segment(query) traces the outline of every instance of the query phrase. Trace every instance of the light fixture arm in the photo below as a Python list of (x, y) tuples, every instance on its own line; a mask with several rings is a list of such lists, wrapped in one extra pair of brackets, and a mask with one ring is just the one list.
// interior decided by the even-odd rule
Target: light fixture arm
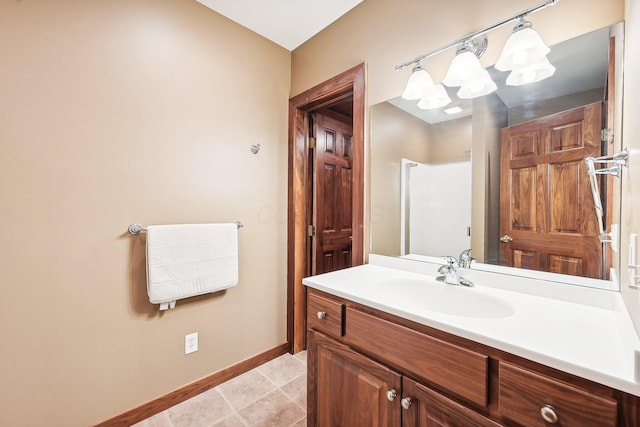
[(412, 60), (396, 66), (395, 71), (402, 70), (415, 63), (418, 63), (428, 58), (438, 54), (453, 47), (461, 45), (474, 38), (485, 34), (493, 30), (515, 21), (522, 20), (528, 15), (534, 13), (547, 7), (552, 6), (559, 2), (561, 0), (549, 0), (537, 6), (522, 11), (511, 17), (482, 30), (464, 36), (448, 44), (428, 53), (419, 56)]

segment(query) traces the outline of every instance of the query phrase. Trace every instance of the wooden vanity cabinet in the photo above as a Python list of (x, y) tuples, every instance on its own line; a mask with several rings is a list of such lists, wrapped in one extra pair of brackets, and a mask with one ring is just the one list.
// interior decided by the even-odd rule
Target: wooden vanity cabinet
[(484, 427), (498, 427), (498, 424), (466, 407), (387, 367), (318, 332), (309, 331), (308, 364), (316, 366), (315, 370), (309, 372), (309, 383), (313, 385), (309, 392), (309, 402), (315, 402), (308, 410), (308, 426), (337, 427), (399, 427), (433, 427), (440, 426), (461, 427), (465, 426)]
[(626, 427), (640, 427), (640, 402), (639, 398), (486, 346), (311, 289), (308, 289), (308, 426), (330, 427), (399, 426), (495, 427), (499, 426)]

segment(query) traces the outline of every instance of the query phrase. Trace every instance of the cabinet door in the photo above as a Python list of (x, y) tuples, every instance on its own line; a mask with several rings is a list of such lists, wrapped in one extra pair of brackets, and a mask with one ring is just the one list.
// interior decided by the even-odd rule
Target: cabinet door
[(323, 427), (383, 427), (400, 425), (400, 410), (401, 376), (388, 368), (319, 333), (311, 331), (309, 335), (308, 361), (309, 365), (308, 374), (309, 393), (308, 400), (308, 425)]
[(472, 410), (406, 377), (403, 380), (403, 402), (402, 427), (499, 427), (500, 425)]

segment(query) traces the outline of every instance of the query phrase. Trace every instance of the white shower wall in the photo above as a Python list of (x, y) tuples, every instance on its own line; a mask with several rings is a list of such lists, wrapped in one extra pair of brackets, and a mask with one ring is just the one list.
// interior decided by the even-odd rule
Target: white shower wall
[(407, 253), (434, 256), (450, 255), (457, 257), (463, 250), (471, 248), (470, 228), (471, 224), (471, 160), (439, 164), (423, 164), (413, 161), (411, 166), (402, 168), (406, 175), (403, 183), (407, 186), (402, 192), (406, 195), (405, 204), (407, 215), (401, 216), (409, 245)]

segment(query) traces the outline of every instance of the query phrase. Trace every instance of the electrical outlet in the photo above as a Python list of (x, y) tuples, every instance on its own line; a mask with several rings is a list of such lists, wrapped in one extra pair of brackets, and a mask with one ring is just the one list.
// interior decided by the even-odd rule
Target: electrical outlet
[(196, 332), (189, 334), (185, 335), (185, 354), (189, 354), (197, 351), (198, 349), (198, 332)]

